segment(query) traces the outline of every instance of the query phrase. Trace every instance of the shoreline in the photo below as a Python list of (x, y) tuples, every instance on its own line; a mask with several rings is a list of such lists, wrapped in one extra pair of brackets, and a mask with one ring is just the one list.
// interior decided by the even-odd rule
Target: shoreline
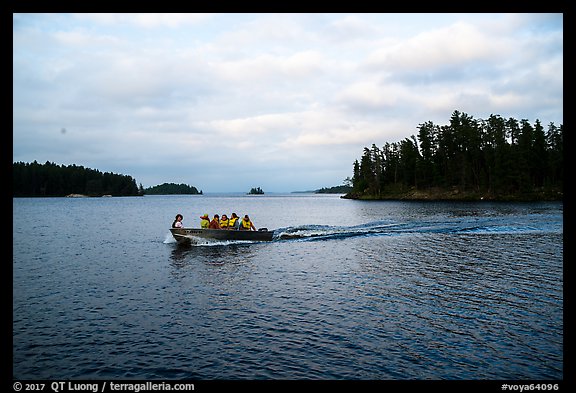
[(423, 190), (410, 189), (404, 192), (393, 192), (377, 195), (349, 193), (340, 197), (344, 199), (361, 200), (385, 200), (408, 201), (475, 201), (528, 202), (551, 201), (563, 201), (564, 197), (563, 192), (555, 190), (539, 191), (515, 194), (495, 195), (488, 192), (465, 191), (461, 191), (457, 189), (445, 190), (437, 189)]

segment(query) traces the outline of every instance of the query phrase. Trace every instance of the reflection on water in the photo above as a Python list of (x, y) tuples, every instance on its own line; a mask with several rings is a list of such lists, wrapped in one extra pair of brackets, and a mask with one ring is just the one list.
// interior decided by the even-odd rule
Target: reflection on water
[(233, 264), (250, 261), (254, 253), (253, 248), (257, 245), (249, 244), (234, 243), (228, 244), (204, 245), (199, 245), (187, 243), (174, 243), (174, 248), (171, 253), (171, 265), (176, 268), (182, 268), (192, 263), (203, 263), (209, 265), (216, 265)]

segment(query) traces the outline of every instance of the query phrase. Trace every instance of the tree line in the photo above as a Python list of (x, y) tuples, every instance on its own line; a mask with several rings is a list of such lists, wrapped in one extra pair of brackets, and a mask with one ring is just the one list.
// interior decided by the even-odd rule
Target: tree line
[(344, 184), (342, 185), (330, 187), (324, 187), (315, 191), (314, 192), (314, 193), (319, 194), (334, 194), (332, 193), (341, 194), (345, 194), (353, 190), (351, 186)]
[(31, 163), (17, 162), (13, 163), (13, 197), (58, 197), (73, 194), (80, 194), (90, 196), (110, 195), (115, 196), (136, 196), (142, 194), (142, 186), (137, 187), (136, 182), (131, 176), (107, 172), (103, 173), (97, 170), (74, 165), (59, 165), (47, 161), (44, 165), (35, 161)]
[(505, 119), (498, 115), (492, 115), (487, 119), (476, 119), (465, 113), (454, 111), (448, 125), (437, 125), (430, 121), (418, 125), (418, 134), (395, 143), (387, 143), (380, 148), (373, 144), (371, 148), (365, 147), (360, 161), (356, 160), (353, 165), (352, 190), (345, 197), (356, 199), (385, 199), (405, 195), (409, 192), (419, 191), (432, 195), (439, 191), (442, 196), (449, 192), (462, 198), (511, 199), (561, 199), (563, 190), (563, 125), (557, 126), (551, 121), (546, 131), (538, 119), (533, 125), (527, 120)]

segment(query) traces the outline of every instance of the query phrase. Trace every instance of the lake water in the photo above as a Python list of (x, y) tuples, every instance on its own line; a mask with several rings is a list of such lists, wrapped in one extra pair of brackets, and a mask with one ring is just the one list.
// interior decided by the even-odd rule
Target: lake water
[[(100, 198), (13, 198), (13, 377), (19, 379), (146, 379), (253, 380), (303, 379), (312, 380), (563, 380), (563, 204), (559, 202), (531, 203), (352, 201), (333, 195), (296, 194), (251, 196), (225, 195)], [(200, 214), (249, 214), (256, 226), (276, 229), (274, 241), (265, 243), (223, 242), (178, 246), (167, 230), (178, 212), (184, 215), (184, 225), (198, 227)]]

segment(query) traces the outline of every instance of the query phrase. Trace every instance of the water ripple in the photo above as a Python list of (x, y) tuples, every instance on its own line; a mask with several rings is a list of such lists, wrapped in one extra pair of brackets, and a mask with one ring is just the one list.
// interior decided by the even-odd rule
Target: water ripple
[[(179, 199), (152, 199), (140, 198), (93, 210), (61, 205), (83, 201), (52, 201), (54, 208), (45, 201), (15, 206), (13, 302), (13, 376), (20, 379), (394, 379), (513, 379), (534, 380), (563, 379), (563, 236), (561, 209), (556, 205), (475, 205), (379, 203), (366, 204), (334, 199), (313, 205), (327, 222), (306, 224), (309, 199), (269, 200), (261, 199), (260, 214), (286, 217), (285, 208), (301, 222), (280, 227), (275, 240), (265, 244), (230, 243), (183, 247), (165, 240), (166, 226), (148, 224), (140, 226), (136, 237), (128, 219), (117, 227), (99, 218), (104, 210), (109, 217), (142, 218), (142, 210), (172, 218)], [(28, 222), (39, 215), (41, 243), (28, 244), (21, 236), (25, 231), (18, 222)], [(85, 216), (101, 231), (75, 230), (73, 223)], [(335, 211), (354, 220), (346, 226), (331, 218)], [(54, 219), (42, 218), (43, 210), (53, 215)]]

